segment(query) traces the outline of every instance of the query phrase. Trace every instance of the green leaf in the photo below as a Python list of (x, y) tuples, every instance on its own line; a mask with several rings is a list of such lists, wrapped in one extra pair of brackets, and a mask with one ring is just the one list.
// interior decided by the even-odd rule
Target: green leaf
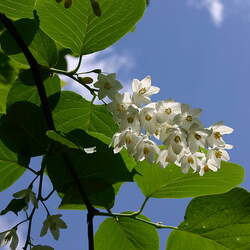
[(93, 11), (89, 0), (74, 1), (72, 5), (69, 9), (65, 9), (63, 5), (55, 3), (57, 1), (45, 0), (37, 0), (35, 8), (36, 8), (40, 21), (41, 29), (63, 47), (71, 49), (76, 55), (92, 53), (107, 48), (131, 30), (132, 28), (142, 16), (145, 9), (145, 0), (125, 0), (121, 1), (117, 0), (100, 0), (99, 2), (102, 13), (101, 17), (96, 17)]
[[(105, 144), (81, 130), (74, 130), (69, 133), (67, 138), (69, 138), (82, 148), (86, 148), (96, 146), (96, 153), (90, 154), (86, 154), (83, 150), (67, 149), (66, 152), (70, 159), (71, 163), (77, 172), (78, 176), (81, 180), (90, 180), (101, 179), (110, 184), (125, 181), (132, 181), (132, 176), (124, 164), (121, 158), (118, 154), (114, 154), (112, 150)], [(57, 149), (52, 153), (46, 156), (46, 161), (48, 174), (52, 180), (55, 187), (59, 192), (66, 192), (68, 185), (71, 185), (74, 181), (66, 168), (65, 163), (60, 151)], [(57, 173), (60, 172), (60, 175)]]
[(47, 150), (49, 140), (48, 139), (45, 134), (47, 129), (46, 122), (44, 116), (44, 114), (40, 108), (33, 104), (28, 102), (17, 102), (10, 107), (6, 115), (1, 117), (1, 125), (0, 129), (1, 131), (0, 140), (1, 140), (13, 151), (29, 157), (36, 156), (44, 154)]
[(5, 14), (9, 17), (15, 19), (27, 17), (27, 18), (31, 18), (33, 17), (33, 13), (32, 13), (34, 5), (36, 0), (17, 0), (19, 1), (13, 0), (3, 0), (5, 1), (0, 1), (0, 12)]
[[(90, 203), (96, 207), (99, 207), (109, 209), (113, 207), (115, 198), (115, 190), (113, 186), (104, 182), (101, 180), (93, 180), (89, 181), (82, 181), (81, 183), (90, 201)], [(84, 209), (86, 208), (84, 204), (83, 203), (82, 197), (76, 185), (72, 185), (69, 189), (65, 194), (59, 207), (61, 209), (68, 209), (79, 210)]]
[(24, 156), (23, 155), (14, 153), (13, 151), (9, 149), (2, 139), (2, 137), (5, 132), (2, 128), (2, 115), (0, 122), (0, 192), (4, 190), (10, 186), (18, 179), (22, 176), (26, 169), (24, 168), (28, 167), (29, 162), (29, 158)]
[[(14, 82), (12, 87), (9, 92), (7, 99), (7, 104), (8, 108), (15, 103), (25, 101), (30, 102), (39, 106), (41, 105), (40, 97), (39, 97), (36, 85), (35, 85), (32, 73), (30, 70), (26, 70), (20, 74), (18, 79)], [(47, 79), (48, 75), (47, 72), (43, 72), (44, 76), (43, 78), (47, 78), (44, 83), (45, 88), (47, 97), (48, 96), (50, 96), (60, 92), (61, 88), (60, 87), (60, 81), (59, 77), (55, 75), (51, 77), (48, 78)]]
[(57, 103), (57, 96), (51, 97), (50, 100), (51, 105), (55, 107), (53, 111), (53, 117), (55, 121), (55, 125), (58, 131), (63, 131), (61, 132), (67, 133), (75, 129), (82, 129), (90, 132), (94, 132), (101, 133), (111, 138), (117, 130), (117, 126), (114, 122), (112, 116), (108, 111), (105, 105), (95, 105), (88, 101), (87, 101), (79, 95), (73, 92), (67, 91), (62, 91), (59, 101)]
[(223, 193), (240, 184), (243, 180), (244, 174), (244, 170), (241, 166), (231, 163), (226, 162), (222, 162), (221, 169), (216, 172), (208, 172), (203, 176), (199, 176), (199, 174), (191, 172), (191, 171), (187, 174), (183, 174), (178, 166), (172, 164), (168, 166), (164, 169), (159, 167), (159, 165), (155, 164), (150, 164), (145, 161), (137, 164), (136, 170), (140, 173), (135, 176), (135, 180), (146, 197), (163, 198), (176, 198), (195, 197), (204, 195), (215, 194)]
[[(124, 217), (119, 218), (109, 218), (104, 221), (99, 227), (98, 231), (96, 232), (95, 239), (95, 249), (98, 250), (111, 250), (109, 249), (116, 250), (126, 249), (133, 250), (159, 250), (159, 240), (158, 235), (156, 229), (152, 226), (136, 220), (132, 218)], [(137, 216), (145, 220), (150, 220), (142, 215)]]
[[(14, 22), (16, 28), (30, 50), (33, 55), (40, 65), (43, 65), (49, 67), (54, 66), (57, 62), (57, 50), (55, 42), (50, 38), (41, 30), (39, 29), (37, 20), (29, 19), (21, 19)], [(8, 55), (14, 60), (21, 64), (25, 65), (29, 65), (27, 61), (20, 48), (10, 33), (6, 30), (1, 34), (0, 39), (1, 46), (4, 52)]]
[(24, 209), (27, 205), (27, 202), (26, 204), (25, 199), (12, 199), (5, 209), (1, 211), (0, 215), (3, 215), (11, 211), (17, 215), (19, 214), (17, 213)]
[(200, 197), (193, 199), (190, 203), (186, 211), (185, 220), (180, 224), (179, 229), (172, 232), (168, 240), (167, 250), (174, 250), (172, 249), (185, 250), (189, 249), (196, 250), (250, 250), (250, 194), (245, 190), (240, 188), (236, 188), (224, 194)]

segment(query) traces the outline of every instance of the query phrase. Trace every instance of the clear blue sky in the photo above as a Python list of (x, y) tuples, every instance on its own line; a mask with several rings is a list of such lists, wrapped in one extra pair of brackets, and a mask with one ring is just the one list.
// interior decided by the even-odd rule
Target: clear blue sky
[[(228, 125), (235, 129), (234, 134), (227, 137), (227, 142), (236, 146), (231, 152), (231, 161), (244, 166), (246, 170), (246, 177), (243, 186), (249, 190), (250, 176), (248, 154), (249, 156), (250, 126), (250, 118), (249, 114), (250, 100), (249, 96), (250, 88), (250, 5), (244, 1), (227, 0), (223, 1), (211, 0), (214, 4), (199, 7), (187, 5), (187, 1), (153, 0), (144, 17), (136, 27), (136, 31), (131, 33), (114, 45), (116, 53), (126, 53), (135, 60), (134, 66), (128, 71), (119, 70), (118, 76), (122, 79), (142, 78), (147, 75), (151, 75), (156, 86), (161, 87), (161, 92), (155, 96), (155, 100), (171, 98), (181, 102), (188, 103), (193, 107), (199, 107), (203, 109), (202, 121), (207, 126), (217, 121), (223, 120)], [(61, 240), (57, 242), (50, 236), (39, 239), (38, 235), (41, 227), (39, 219), (43, 218), (44, 214), (35, 221), (36, 232), (33, 237), (37, 243), (48, 243), (57, 250), (78, 250), (87, 249), (87, 242), (85, 226), (85, 219), (80, 211), (55, 211), (55, 213), (62, 213), (70, 229), (61, 232)], [(175, 200), (165, 199), (152, 199), (145, 208), (144, 214), (154, 221), (161, 221), (167, 224), (177, 226), (183, 218), (188, 199)], [(125, 184), (121, 190), (114, 211), (136, 210), (143, 199), (139, 189), (133, 184)], [(2, 193), (0, 208), (4, 208), (8, 200), (8, 196), (19, 188), (11, 188)], [(169, 231), (161, 231), (161, 249), (165, 249), (165, 243)], [(20, 189), (26, 185), (25, 179), (26, 175), (18, 182)], [(54, 195), (54, 202), (48, 205), (52, 207), (57, 205), (59, 201)], [(8, 220), (13, 223), (15, 216), (9, 215)], [(39, 159), (34, 159), (33, 167), (37, 165)], [(96, 228), (100, 220), (96, 218)], [(192, 1), (201, 3), (201, 1)]]

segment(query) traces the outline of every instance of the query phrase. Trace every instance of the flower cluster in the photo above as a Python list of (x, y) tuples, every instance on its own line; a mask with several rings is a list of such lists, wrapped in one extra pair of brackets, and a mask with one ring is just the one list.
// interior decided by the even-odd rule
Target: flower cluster
[[(107, 105), (119, 127), (119, 132), (114, 134), (111, 145), (114, 147), (114, 153), (118, 153), (124, 148), (138, 161), (146, 160), (151, 163), (159, 163), (161, 167), (165, 168), (168, 164), (173, 163), (181, 167), (183, 173), (187, 173), (191, 167), (194, 172), (198, 172), (202, 176), (207, 170), (217, 171), (220, 167), (221, 160), (229, 161), (229, 155), (226, 150), (232, 148), (232, 145), (226, 144), (222, 137), (223, 135), (232, 133), (233, 129), (219, 122), (207, 128), (204, 127), (199, 119), (201, 113), (201, 109), (192, 109), (189, 105), (180, 103), (170, 99), (157, 102), (151, 102), (150, 96), (159, 92), (160, 88), (151, 86), (151, 78), (148, 76), (142, 80), (134, 79), (132, 82), (132, 93), (127, 92), (123, 93), (118, 92), (123, 86), (117, 81), (114, 74), (104, 75), (100, 74), (96, 83), (95, 87), (99, 88), (99, 98), (109, 97), (113, 101)], [(161, 141), (164, 146), (159, 148), (156, 143), (156, 139)]]

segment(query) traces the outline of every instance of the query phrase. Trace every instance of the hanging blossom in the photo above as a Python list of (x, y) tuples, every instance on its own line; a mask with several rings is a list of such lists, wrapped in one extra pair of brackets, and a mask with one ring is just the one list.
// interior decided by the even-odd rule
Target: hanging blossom
[[(118, 153), (124, 148), (128, 150), (128, 153), (138, 161), (146, 160), (151, 163), (155, 163), (164, 168), (169, 164), (173, 163), (180, 167), (183, 173), (188, 173), (190, 169), (194, 172), (198, 172), (202, 176), (206, 172), (210, 170), (215, 172), (219, 169), (222, 161), (228, 161), (230, 158), (227, 150), (234, 146), (224, 143), (223, 135), (232, 133), (233, 129), (223, 124), (223, 122), (218, 122), (207, 128), (204, 127), (199, 119), (201, 113), (201, 109), (192, 109), (189, 105), (177, 102), (171, 99), (155, 102), (151, 102), (150, 96), (159, 92), (159, 88), (151, 85), (151, 77), (148, 76), (141, 80), (135, 79), (132, 82), (132, 93), (128, 92), (122, 93), (117, 92), (122, 88), (121, 83), (115, 79), (115, 74), (111, 74), (107, 75), (99, 74), (98, 81), (93, 85), (99, 89), (98, 97), (102, 100), (106, 95), (112, 100), (108, 105), (108, 109), (112, 113), (114, 120), (119, 126), (119, 132), (114, 134), (111, 144), (114, 148), (114, 153)], [(155, 142), (154, 138), (161, 141), (164, 147), (159, 148)]]

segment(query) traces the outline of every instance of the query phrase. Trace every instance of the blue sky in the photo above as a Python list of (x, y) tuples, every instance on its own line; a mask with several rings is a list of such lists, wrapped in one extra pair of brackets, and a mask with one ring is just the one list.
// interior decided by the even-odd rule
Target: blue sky
[[(153, 100), (160, 100), (168, 98), (172, 98), (180, 102), (187, 103), (194, 107), (199, 107), (203, 109), (202, 120), (206, 126), (221, 120), (235, 129), (234, 133), (227, 137), (227, 141), (235, 146), (231, 152), (231, 161), (244, 166), (246, 170), (246, 177), (243, 186), (250, 190), (250, 171), (248, 170), (249, 160), (248, 161), (250, 135), (249, 130), (250, 118), (249, 114), (250, 100), (249, 95), (250, 89), (250, 4), (245, 0), (202, 0), (178, 1), (152, 0), (150, 6), (142, 19), (137, 26), (135, 32), (130, 33), (116, 44), (113, 48), (100, 54), (87, 57), (86, 62), (83, 66), (83, 70), (100, 65), (109, 73), (117, 71), (119, 79), (127, 84), (134, 78), (140, 79), (147, 75), (152, 75), (153, 84), (161, 88), (160, 93), (155, 96)], [(60, 242), (53, 241), (51, 236), (39, 239), (38, 235), (41, 227), (41, 220), (45, 216), (42, 212), (34, 223), (35, 231), (34, 238), (37, 243), (48, 243), (57, 250), (78, 250), (87, 249), (86, 227), (82, 211), (62, 211), (54, 210), (54, 213), (62, 213), (70, 229), (62, 232)], [(151, 199), (145, 209), (144, 214), (154, 221), (160, 221), (170, 225), (178, 225), (183, 218), (188, 199), (172, 200), (163, 200)], [(133, 184), (125, 184), (121, 190), (114, 211), (136, 210), (144, 198), (137, 187)], [(0, 208), (4, 208), (11, 193), (26, 186), (25, 178), (30, 175), (26, 173), (24, 177), (18, 181), (18, 186), (9, 189), (2, 193)], [(10, 215), (0, 223), (3, 228), (9, 223), (15, 224), (15, 215)], [(161, 241), (161, 249), (165, 249), (165, 243), (169, 231), (160, 231)], [(52, 208), (58, 204), (59, 200), (55, 195), (53, 201), (47, 205)], [(40, 160), (35, 158), (32, 165), (36, 167)], [(69, 87), (79, 91), (84, 95), (84, 91), (76, 87)], [(96, 228), (101, 219), (96, 218)], [(48, 180), (46, 186), (49, 192), (50, 186)], [(75, 60), (71, 59), (69, 63), (73, 64)]]

